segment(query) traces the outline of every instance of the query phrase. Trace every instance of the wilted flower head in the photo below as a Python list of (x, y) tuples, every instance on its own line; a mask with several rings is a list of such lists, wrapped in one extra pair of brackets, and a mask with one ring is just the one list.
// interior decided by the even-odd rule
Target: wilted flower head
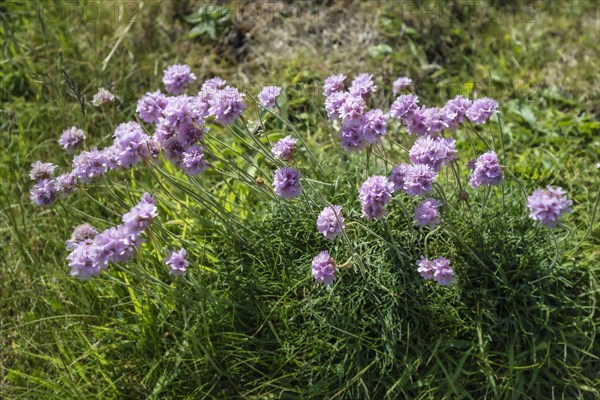
[(186, 274), (189, 263), (187, 259), (187, 251), (183, 248), (178, 251), (171, 251), (169, 257), (164, 259), (165, 265), (169, 266), (170, 270), (169, 274), (181, 276)]
[(57, 166), (51, 163), (44, 163), (39, 160), (31, 164), (31, 169), (29, 175), (31, 179), (35, 181), (39, 181), (45, 179), (51, 179), (53, 175), (54, 171), (57, 167)]
[(358, 96), (365, 100), (371, 97), (377, 88), (374, 83), (372, 74), (364, 73), (355, 77), (355, 78), (352, 82), (348, 92), (354, 96)]
[(47, 206), (51, 204), (56, 200), (57, 190), (56, 184), (54, 180), (47, 179), (43, 179), (36, 182), (30, 191), (30, 197), (34, 204), (38, 206)]
[(83, 242), (87, 242), (92, 243), (96, 236), (97, 236), (98, 232), (93, 226), (87, 223), (84, 223), (75, 227), (72, 234), (70, 239), (65, 243), (67, 250), (74, 250), (75, 246)]
[(163, 111), (166, 107), (168, 103), (166, 96), (158, 90), (154, 92), (147, 92), (142, 98), (138, 100), (136, 110), (142, 120), (147, 123), (158, 123), (162, 115)]
[(395, 96), (404, 89), (409, 87), (413, 83), (412, 79), (411, 79), (407, 77), (400, 77), (394, 81), (392, 87), (393, 85), (393, 95)]
[(527, 198), (527, 205), (530, 211), (530, 218), (539, 221), (544, 225), (552, 228), (561, 223), (560, 218), (562, 214), (572, 212), (571, 208), (573, 201), (568, 199), (566, 195), (566, 191), (560, 187), (547, 186), (546, 189), (538, 189), (534, 191), (532, 195)]
[(277, 195), (283, 198), (292, 198), (301, 194), (302, 188), (300, 181), (301, 175), (297, 169), (288, 167), (282, 167), (275, 172), (273, 176), (273, 184), (275, 192)]
[(420, 137), (416, 140), (409, 153), (410, 159), (414, 164), (425, 164), (430, 166), (435, 171), (439, 171), (442, 166), (446, 165), (456, 158), (457, 151), (455, 147), (456, 143), (455, 139), (451, 138), (436, 137), (424, 136), (425, 137)]
[(263, 107), (268, 108), (274, 108), (276, 105), (276, 101), (281, 92), (281, 87), (275, 86), (268, 86), (263, 88), (258, 97), (260, 103)]
[(235, 121), (241, 114), (247, 106), (244, 100), (245, 95), (241, 93), (236, 89), (230, 86), (228, 86), (212, 94), (208, 100), (209, 104), (209, 109), (210, 115), (214, 116), (217, 122), (223, 125), (229, 124)]
[(313, 276), (317, 282), (321, 283), (326, 286), (332, 285), (336, 278), (336, 267), (335, 260), (329, 256), (328, 251), (322, 251), (316, 256), (314, 258), (312, 262), (312, 272)]
[(433, 182), (437, 176), (437, 174), (430, 166), (423, 164), (413, 164), (408, 170), (406, 174), (403, 188), (406, 193), (413, 196), (422, 195), (431, 191)]
[(489, 151), (489, 152), (482, 154), (477, 160), (469, 182), (471, 187), (476, 188), (480, 186), (487, 186), (498, 185), (502, 182), (503, 176), (501, 167), (498, 162), (496, 153), (493, 151)]
[(477, 124), (481, 124), (486, 122), (498, 109), (498, 103), (494, 100), (487, 98), (482, 98), (474, 101), (471, 106), (466, 112), (466, 116), (473, 122)]
[(189, 66), (181, 64), (177, 64), (168, 67), (164, 72), (163, 78), (163, 82), (167, 91), (168, 92), (174, 95), (178, 95), (182, 93), (188, 86), (196, 81), (196, 76), (191, 70)]
[(390, 110), (388, 114), (393, 118), (400, 120), (408, 116), (409, 114), (418, 109), (418, 97), (413, 94), (404, 95), (398, 96), (392, 105)]
[(434, 229), (440, 222), (440, 217), (439, 208), (441, 204), (438, 200), (431, 198), (423, 201), (418, 204), (415, 210), (415, 224), (421, 227), (427, 226), (431, 229)]
[(344, 87), (344, 80), (346, 79), (346, 75), (340, 74), (338, 75), (332, 75), (325, 79), (323, 86), (323, 93), (325, 96), (329, 96), (336, 92), (343, 91)]
[(458, 124), (463, 123), (465, 119), (467, 110), (472, 106), (472, 102), (462, 96), (458, 95), (453, 99), (448, 101), (442, 110), (444, 114), (445, 120), (448, 124), (450, 128), (454, 128), (458, 126)]
[(341, 206), (335, 205), (325, 207), (319, 215), (317, 219), (317, 223), (318, 231), (322, 234), (328, 239), (333, 240), (338, 236), (342, 235), (342, 231), (345, 227), (345, 221), (343, 216), (341, 212)]
[(394, 184), (388, 180), (388, 178), (384, 176), (371, 176), (363, 183), (359, 191), (359, 198), (361, 202), (363, 216), (370, 219), (381, 219), (385, 214), (385, 206), (389, 201), (393, 192)]
[(208, 168), (208, 164), (204, 156), (203, 147), (198, 145), (193, 145), (183, 153), (181, 165), (182, 168), (187, 175), (192, 175), (201, 174)]
[(276, 143), (272, 149), (272, 153), (274, 158), (285, 161), (290, 160), (293, 154), (295, 148), (295, 144), (299, 141), (290, 135), (281, 139)]
[(412, 168), (411, 164), (401, 163), (394, 168), (391, 173), (390, 179), (394, 185), (394, 191), (403, 190), (405, 180), (408, 172)]
[(68, 152), (72, 152), (76, 149), (82, 144), (86, 137), (86, 136), (83, 130), (75, 127), (71, 127), (63, 131), (58, 141), (59, 144)]
[(96, 94), (94, 96), (92, 100), (92, 104), (96, 107), (98, 107), (104, 105), (104, 104), (113, 102), (115, 100), (115, 96), (110, 92), (104, 88), (100, 88)]

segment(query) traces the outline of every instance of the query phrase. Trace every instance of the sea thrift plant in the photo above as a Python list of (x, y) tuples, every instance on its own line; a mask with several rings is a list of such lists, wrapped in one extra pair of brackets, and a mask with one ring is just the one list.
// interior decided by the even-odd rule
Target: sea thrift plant
[(349, 93), (354, 96), (358, 96), (365, 100), (369, 99), (378, 87), (374, 83), (372, 74), (364, 73), (357, 76), (351, 83), (351, 85), (348, 90)]
[(115, 98), (114, 94), (103, 88), (100, 88), (97, 93), (93, 96), (92, 103), (95, 107), (99, 107), (103, 105), (108, 103), (112, 103), (115, 99)]
[(388, 114), (391, 117), (398, 120), (402, 120), (406, 118), (414, 112), (416, 112), (419, 108), (418, 103), (419, 101), (417, 96), (413, 94), (408, 94), (406, 95), (402, 95), (397, 98), (391, 106), (390, 110)]
[(71, 251), (67, 258), (71, 271), (71, 275), (84, 280), (98, 275), (109, 266), (110, 262), (117, 263), (124, 262), (130, 259), (143, 242), (141, 235), (157, 216), (157, 207), (154, 198), (146, 193), (142, 197), (139, 203), (123, 216), (123, 224), (109, 228), (99, 233), (92, 227), (88, 225), (79, 226), (74, 230), (71, 240), (66, 243), (67, 249)]
[(202, 174), (208, 167), (208, 163), (204, 157), (204, 150), (202, 146), (197, 145), (193, 145), (184, 152), (182, 157), (181, 166), (185, 173), (190, 176), (195, 175)]
[(379, 220), (385, 216), (385, 206), (390, 200), (394, 189), (394, 184), (388, 180), (388, 178), (384, 176), (371, 176), (362, 185), (359, 192), (359, 198), (361, 202), (363, 216), (369, 219), (375, 219)]
[(144, 122), (151, 124), (157, 124), (163, 116), (163, 112), (168, 105), (168, 101), (165, 95), (159, 90), (158, 91), (146, 93), (137, 103), (136, 111)]
[(362, 118), (356, 118), (354, 119), (350, 119), (343, 121), (341, 128), (338, 134), (342, 147), (347, 151), (359, 151), (363, 149), (368, 145), (368, 141), (366, 137)]
[(281, 87), (275, 86), (267, 86), (262, 90), (258, 96), (259, 102), (263, 107), (271, 109), (276, 107), (277, 98), (281, 92)]
[(316, 256), (314, 258), (312, 262), (312, 273), (314, 278), (317, 282), (322, 284), (326, 286), (332, 285), (336, 278), (336, 264), (334, 259), (330, 256), (328, 251), (322, 251)]
[(333, 240), (337, 237), (342, 235), (342, 231), (345, 227), (345, 219), (341, 212), (341, 206), (335, 205), (331, 206), (327, 206), (322, 210), (317, 219), (317, 223), (318, 231), (325, 237), (330, 240)]
[(276, 143), (272, 149), (272, 153), (275, 158), (284, 161), (288, 161), (292, 159), (294, 150), (295, 150), (295, 146), (298, 140), (289, 135), (281, 139)]
[(184, 92), (185, 89), (196, 81), (196, 75), (191, 70), (189, 66), (180, 64), (176, 64), (168, 67), (164, 72), (163, 79), (166, 91), (174, 95), (178, 95)]
[(403, 190), (405, 181), (406, 181), (406, 177), (409, 171), (412, 167), (410, 164), (402, 163), (393, 168), (391, 174), (390, 179), (394, 186), (393, 187), (394, 192), (398, 191)]
[(477, 124), (482, 124), (486, 122), (493, 114), (497, 112), (498, 108), (498, 103), (494, 100), (487, 98), (484, 98), (475, 100), (466, 112), (468, 119)]
[(36, 206), (47, 206), (52, 204), (56, 200), (57, 196), (58, 189), (54, 180), (48, 179), (42, 179), (35, 183), (35, 185), (31, 188), (30, 193), (30, 197)]
[(73, 158), (72, 165), (72, 170), (75, 177), (82, 183), (89, 183), (92, 179), (100, 176), (106, 173), (109, 167), (110, 160), (105, 151), (101, 151), (96, 148), (93, 148), (89, 151), (84, 151)]
[(443, 257), (439, 257), (434, 260), (434, 264), (436, 269), (434, 273), (433, 279), (441, 286), (449, 286), (454, 280), (454, 270), (450, 265), (450, 261)]
[(572, 212), (571, 207), (573, 203), (566, 195), (566, 191), (560, 187), (547, 186), (546, 189), (536, 189), (527, 199), (527, 205), (530, 211), (530, 218), (538, 221), (545, 226), (552, 228), (560, 224), (560, 218), (563, 214)]
[(432, 198), (423, 201), (418, 204), (415, 210), (415, 224), (421, 227), (427, 226), (431, 229), (434, 229), (440, 222), (440, 216), (439, 207), (442, 205), (439, 201)]
[(284, 167), (276, 171), (273, 176), (273, 184), (275, 193), (282, 198), (291, 198), (296, 197), (302, 193), (302, 187), (300, 182), (301, 174), (296, 168)]
[(86, 137), (85, 132), (81, 129), (74, 127), (70, 127), (62, 132), (58, 142), (67, 152), (71, 153), (81, 146)]
[(95, 238), (98, 234), (98, 230), (88, 223), (84, 223), (75, 227), (70, 239), (65, 242), (67, 250), (72, 250), (78, 245), (85, 242), (91, 244)]
[(210, 115), (214, 116), (217, 122), (223, 125), (227, 125), (232, 123), (240, 117), (241, 113), (245, 110), (247, 106), (244, 100), (245, 95), (241, 93), (236, 89), (230, 86), (228, 86), (223, 89), (212, 93), (208, 100), (209, 110)]
[(340, 116), (340, 109), (346, 100), (347, 97), (350, 96), (347, 92), (339, 91), (331, 94), (326, 98), (325, 103), (325, 108), (329, 119), (332, 120), (338, 119)]
[[(430, 107), (426, 108), (422, 111), (423, 123), (426, 128), (424, 134), (430, 135), (434, 135), (450, 127), (450, 125), (444, 112), (444, 110), (437, 107)], [(417, 134), (422, 134), (424, 133), (414, 132)]]
[(413, 164), (408, 169), (404, 181), (403, 190), (411, 196), (416, 196), (423, 195), (431, 191), (433, 186), (433, 182), (436, 178), (437, 174), (433, 168), (425, 164)]
[(477, 188), (481, 186), (486, 186), (499, 185), (503, 179), (502, 169), (498, 162), (497, 156), (494, 151), (489, 151), (489, 152), (482, 154), (475, 163), (474, 168), (469, 181), (470, 187)]
[[(423, 106), (413, 111), (409, 112), (402, 118), (402, 122), (403, 122), (408, 133), (412, 135), (422, 136), (426, 135), (430, 132), (430, 128), (427, 123), (427, 119), (426, 114), (427, 108)], [(431, 133), (435, 133), (433, 130)]]
[(57, 166), (51, 163), (44, 163), (40, 161), (37, 161), (31, 164), (31, 169), (29, 175), (32, 180), (37, 181), (51, 179)]
[(450, 265), (450, 261), (443, 257), (439, 257), (433, 260), (430, 260), (422, 256), (420, 260), (416, 262), (418, 267), (417, 272), (426, 280), (434, 280), (441, 286), (447, 286), (454, 282), (455, 274), (454, 276), (454, 271)]
[(332, 75), (326, 79), (325, 79), (323, 87), (323, 93), (325, 96), (329, 96), (337, 92), (342, 92), (344, 89), (344, 83), (346, 76), (342, 74), (337, 75)]
[(182, 276), (187, 273), (187, 267), (189, 266), (189, 262), (187, 259), (187, 251), (183, 248), (178, 251), (171, 251), (169, 257), (164, 259), (165, 264), (170, 268), (169, 274), (173, 275)]
[(387, 122), (386, 117), (382, 110), (378, 109), (373, 109), (368, 111), (367, 111), (362, 119), (362, 127), (363, 135), (366, 141), (371, 144), (377, 143), (381, 142), (381, 140), (387, 133)]
[(436, 268), (434, 261), (428, 259), (422, 256), (421, 256), (420, 260), (418, 260), (416, 264), (419, 268), (417, 270), (424, 280), (429, 280), (433, 279)]
[(363, 98), (358, 95), (352, 94), (347, 94), (344, 98), (343, 102), (339, 108), (339, 116), (343, 121), (356, 119), (362, 116), (366, 107)]
[(448, 101), (443, 108), (443, 112), (446, 122), (451, 129), (456, 128), (458, 125), (463, 123), (467, 117), (466, 113), (470, 108), (472, 106), (472, 102), (462, 96), (458, 95), (453, 99)]
[(426, 136), (424, 137), (419, 137), (415, 142), (409, 153), (410, 160), (415, 164), (423, 164), (427, 165), (437, 172), (445, 165), (449, 163), (457, 157), (456, 143), (455, 139), (451, 138), (435, 137)]
[[(374, 237), (397, 247), (393, 251), (398, 257), (453, 245), (447, 233), (455, 228), (454, 219), (458, 215), (480, 224), (490, 218), (489, 209), (474, 210), (482, 196), (493, 196), (502, 191), (503, 211), (506, 206), (504, 186), (495, 191), (466, 191), (464, 181), (468, 173), (471, 189), (501, 184), (510, 166), (500, 166), (496, 152), (489, 151), (469, 162), (459, 153), (457, 141), (476, 124), (486, 123), (499, 109), (498, 103), (490, 98), (468, 99), (459, 95), (441, 104), (420, 104), (417, 95), (407, 92), (396, 97), (391, 105), (382, 106), (372, 97), (377, 88), (370, 73), (359, 74), (349, 84), (344, 74), (330, 75), (323, 83), (324, 104), (335, 139), (345, 150), (363, 154), (332, 152), (330, 157), (340, 157), (342, 164), (332, 164), (333, 168), (347, 167), (347, 172), (367, 177), (358, 190), (362, 217), (374, 221), (351, 221), (357, 217), (357, 204), (348, 199), (357, 177), (332, 170), (335, 181), (326, 181), (329, 164), (305, 146), (295, 154), (298, 142), (304, 146), (303, 132), (320, 132), (302, 124), (300, 129), (284, 114), (264, 122), (265, 108), (272, 109), (285, 102), (279, 86), (267, 86), (258, 94), (259, 112), (247, 109), (245, 94), (217, 76), (204, 81), (197, 93), (192, 87), (197, 77), (187, 65), (172, 65), (164, 71), (165, 94), (158, 90), (145, 92), (137, 101), (136, 110), (139, 121), (116, 122), (112, 142), (103, 148), (90, 147), (80, 152), (86, 133), (72, 126), (61, 134), (59, 144), (68, 152), (80, 151), (73, 156), (70, 169), (39, 161), (32, 164), (30, 196), (35, 205), (48, 206), (77, 189), (81, 191), (101, 175), (108, 186), (113, 178), (120, 183), (144, 169), (151, 172), (152, 179), (122, 187), (133, 188), (155, 183), (155, 188), (166, 187), (175, 204), (182, 204), (181, 194), (185, 196), (186, 208), (199, 207), (215, 216), (215, 231), (226, 227), (228, 234), (234, 230), (229, 222), (247, 223), (241, 216), (238, 221), (230, 206), (239, 199), (230, 200), (227, 192), (247, 183), (261, 188), (239, 196), (240, 203), (246, 198), (266, 210), (277, 207), (290, 216), (312, 215), (316, 220), (316, 231), (341, 253), (351, 253), (361, 267), (369, 267), (361, 253), (367, 248), (366, 261), (378, 260), (367, 252), (386, 252), (368, 242)], [(176, 228), (149, 230), (157, 218), (159, 205), (153, 196), (145, 192), (138, 203), (122, 215), (120, 223), (102, 230), (88, 224), (77, 225), (66, 244), (71, 275), (83, 279), (98, 276), (112, 264), (128, 262), (136, 254), (148, 236), (154, 245), (172, 236)], [(559, 226), (561, 215), (571, 212), (572, 203), (562, 188), (549, 186), (535, 191), (526, 199), (531, 218), (549, 227)], [(417, 262), (417, 273), (443, 287), (458, 281), (449, 259), (443, 257), (432, 259), (422, 257)], [(322, 251), (312, 259), (312, 275), (318, 283), (329, 286), (335, 282), (337, 269), (353, 268), (349, 261), (339, 266), (327, 251)], [(171, 275), (185, 275), (189, 266), (186, 249), (169, 252), (163, 261)], [(291, 202), (274, 201), (261, 175), (269, 169), (275, 170), (272, 177), (272, 192), (282, 199), (301, 198)], [(409, 78), (399, 78), (392, 85), (395, 96), (413, 85)], [(305, 143), (316, 143), (325, 150), (331, 147), (323, 135), (316, 135)], [(98, 106), (114, 99), (110, 93), (101, 90), (94, 102)], [(215, 169), (208, 174), (209, 185), (202, 187), (203, 180), (185, 177), (202, 175), (214, 163)], [(237, 182), (227, 168), (232, 165), (245, 176)], [(271, 146), (271, 137), (292, 132)], [(469, 232), (459, 232), (452, 234), (467, 241)], [(429, 235), (421, 231), (426, 227), (436, 231)], [(360, 279), (372, 279), (372, 274), (366, 274)], [(259, 124), (262, 131), (249, 129)], [(315, 169), (324, 172), (315, 178)], [(388, 221), (380, 221), (389, 213)], [(307, 242), (299, 234), (298, 241)]]

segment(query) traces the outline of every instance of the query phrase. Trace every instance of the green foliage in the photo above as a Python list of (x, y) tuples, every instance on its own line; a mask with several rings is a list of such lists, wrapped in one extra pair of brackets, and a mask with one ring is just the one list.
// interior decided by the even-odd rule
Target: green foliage
[(194, 13), (184, 18), (189, 23), (194, 25), (187, 36), (192, 39), (203, 35), (207, 35), (213, 40), (216, 40), (218, 31), (224, 27), (230, 21), (230, 14), (228, 9), (224, 7), (212, 5), (203, 5)]

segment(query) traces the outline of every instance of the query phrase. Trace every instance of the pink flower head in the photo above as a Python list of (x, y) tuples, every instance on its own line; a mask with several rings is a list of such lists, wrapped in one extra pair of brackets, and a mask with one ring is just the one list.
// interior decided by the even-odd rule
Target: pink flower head
[(336, 278), (336, 267), (335, 260), (329, 256), (328, 251), (322, 251), (316, 256), (314, 258), (312, 262), (312, 274), (316, 281), (326, 286), (332, 285)]

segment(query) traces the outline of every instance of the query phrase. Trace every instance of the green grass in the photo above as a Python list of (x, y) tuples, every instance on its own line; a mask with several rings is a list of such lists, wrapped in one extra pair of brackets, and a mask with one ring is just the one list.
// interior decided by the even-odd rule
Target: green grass
[[(242, 48), (235, 38), (251, 31), (247, 21), (232, 22), (216, 38), (187, 39), (190, 26), (182, 18), (198, 8), (192, 2), (145, 3), (116, 10), (107, 1), (99, 18), (85, 21), (78, 17), (55, 20), (11, 12), (2, 14), (0, 78), (2, 89), (0, 206), (0, 398), (351, 398), (504, 398), (597, 398), (599, 393), (598, 298), (598, 153), (600, 132), (597, 71), (598, 7), (593, 1), (535, 3), (532, 11), (519, 2), (493, 2), (499, 18), (464, 17), (459, 6), (469, 2), (427, 3), (447, 13), (441, 20), (384, 2), (336, 7), (335, 21), (308, 16), (295, 20), (294, 28), (307, 36), (307, 42), (295, 40), (290, 21), (280, 14), (268, 24), (260, 18)], [(373, 72), (380, 87), (376, 103), (390, 104), (390, 82), (401, 73), (411, 76), (424, 103), (438, 105), (456, 93), (497, 98), (503, 113), (480, 132), (489, 142), (492, 134), (508, 168), (529, 191), (547, 184), (563, 186), (574, 201), (573, 214), (566, 216), (564, 226), (550, 232), (529, 221), (518, 183), (506, 177), (504, 205), (498, 188), (482, 208), (485, 192), (470, 191), (469, 207), (459, 201), (452, 174), (444, 174), (439, 184), (449, 198), (443, 230), (418, 232), (404, 210), (412, 210), (413, 200), (395, 196), (386, 223), (367, 222), (360, 217), (357, 189), (364, 178), (364, 155), (347, 155), (340, 150), (321, 116), (320, 82), (332, 72), (348, 74)], [(284, 114), (305, 140), (297, 161), (310, 182), (303, 197), (290, 202), (277, 201), (253, 179), (269, 181), (273, 166), (252, 141), (228, 140), (229, 150), (216, 141), (232, 133), (213, 125), (208, 144), (214, 168), (199, 180), (188, 180), (169, 164), (110, 174), (50, 208), (35, 208), (28, 199), (30, 163), (40, 158), (67, 167), (71, 160), (55, 143), (61, 131), (72, 124), (84, 128), (90, 145), (107, 146), (115, 125), (133, 118), (136, 98), (160, 86), (161, 70), (176, 61), (189, 63), (202, 80), (218, 74), (238, 86), (284, 83), (289, 85)], [(131, 263), (113, 267), (100, 278), (84, 282), (69, 277), (64, 244), (75, 225), (87, 221), (102, 229), (114, 225), (148, 188), (158, 197), (160, 218), (152, 227), (156, 240), (149, 240)], [(330, 243), (317, 234), (314, 219), (324, 204), (320, 196), (343, 207), (350, 222), (346, 239)], [(460, 280), (448, 289), (422, 281), (414, 263), (421, 254), (450, 257)], [(308, 269), (313, 256), (326, 247), (340, 263), (352, 257), (353, 269), (341, 271), (333, 289), (315, 285)], [(167, 248), (183, 245), (190, 251), (193, 267), (185, 279), (171, 279), (162, 261)], [(102, 112), (88, 103), (99, 86), (112, 87), (121, 100)], [(386, 149), (387, 160), (407, 161), (394, 140), (407, 147), (412, 140), (394, 130)], [(293, 132), (273, 116), (264, 125), (271, 142)], [(461, 161), (473, 157), (466, 130), (457, 131)], [(370, 173), (388, 173), (390, 166), (373, 156)], [(481, 140), (475, 140), (478, 152), (486, 149)], [(77, 86), (85, 98), (82, 112)], [(247, 118), (256, 119), (252, 105)]]

